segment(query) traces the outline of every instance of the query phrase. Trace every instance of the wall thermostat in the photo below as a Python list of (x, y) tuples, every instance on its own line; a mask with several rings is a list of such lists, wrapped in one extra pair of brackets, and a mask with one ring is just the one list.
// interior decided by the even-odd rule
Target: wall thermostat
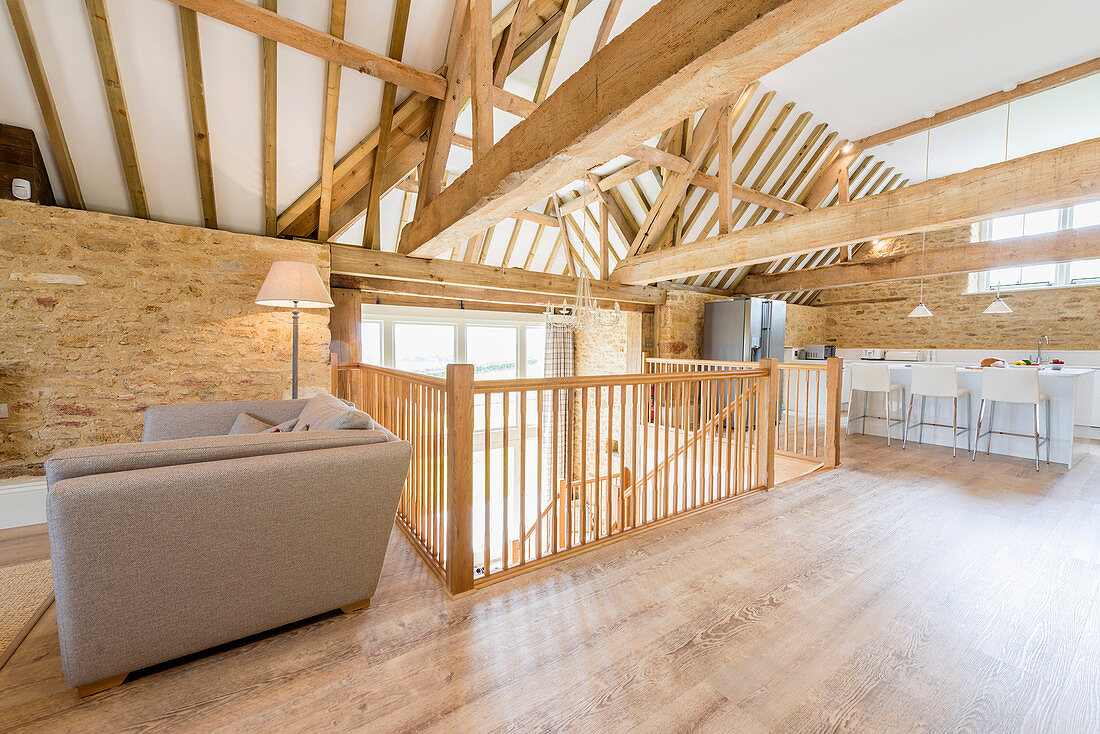
[(29, 180), (18, 178), (12, 180), (12, 193), (17, 199), (24, 200), (29, 200), (31, 197), (31, 186)]

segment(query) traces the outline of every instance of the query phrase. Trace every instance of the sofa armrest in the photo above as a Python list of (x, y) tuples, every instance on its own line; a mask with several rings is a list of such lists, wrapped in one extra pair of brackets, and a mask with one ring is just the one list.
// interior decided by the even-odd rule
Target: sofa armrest
[(150, 407), (145, 413), (142, 441), (157, 441), (220, 435), (227, 435), (239, 413), (249, 413), (276, 425), (297, 417), (307, 403), (308, 399), (290, 400), (236, 401), (184, 403)]
[(234, 459), (255, 456), (284, 454), (355, 445), (371, 444), (397, 440), (389, 431), (375, 430), (327, 430), (268, 434), (264, 433), (175, 439), (151, 442), (106, 445), (66, 449), (52, 456), (45, 464), (47, 484), (52, 486), (59, 481), (80, 476)]
[(76, 687), (151, 665), (370, 598), (375, 590), (399, 499), (409, 467), (411, 447), (406, 441), (82, 476), (57, 482), (48, 490), (47, 511), (62, 656), (67, 682)]

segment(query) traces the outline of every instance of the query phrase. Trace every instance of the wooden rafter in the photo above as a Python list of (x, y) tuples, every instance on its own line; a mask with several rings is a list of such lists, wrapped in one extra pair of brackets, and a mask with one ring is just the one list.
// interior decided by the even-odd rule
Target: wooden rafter
[(196, 13), (190, 9), (178, 7), (187, 82), (191, 122), (200, 195), (200, 200), (205, 227), (217, 229), (217, 220), (212, 160), (208, 126), (200, 46)]
[(592, 53), (593, 55), (605, 46), (609, 39), (620, 10), (623, 0), (610, 0), (597, 34), (593, 47)]
[(656, 241), (683, 201), (692, 180), (692, 175), (702, 163), (718, 133), (718, 125), (724, 110), (733, 102), (723, 100), (704, 111), (698, 124), (699, 132), (687, 152), (688, 172), (672, 172), (665, 181), (656, 201), (639, 230), (628, 251), (628, 257), (640, 252), (645, 252)]
[[(385, 164), (389, 151), (389, 144), (396, 104), (397, 88), (395, 84), (388, 82), (384, 85), (380, 116), (378, 144), (375, 151), (371, 182), (371, 196), (364, 226), (363, 245), (375, 249), (381, 249), (380, 226), (381, 200), (384, 192), (382, 181)], [(402, 58), (408, 23), (411, 0), (396, 0), (390, 39), (389, 56), (397, 60)]]
[(647, 283), (677, 278), (875, 239), (965, 224), (989, 218), (1069, 205), (1100, 198), (1100, 138), (1094, 139), (951, 175), (747, 229), (682, 246), (674, 252), (655, 252), (621, 262), (615, 272), (615, 279), (627, 283)]
[[(375, 152), (380, 130), (376, 128), (351, 148), (336, 164), (333, 186), (334, 213), (333, 232), (342, 232), (361, 216), (369, 204), (369, 197), (362, 194), (365, 188), (369, 195)], [(420, 93), (414, 93), (396, 107), (387, 168), (410, 161), (405, 171), (384, 172), (384, 179), (399, 181), (424, 159), (422, 137), (430, 131), (436, 100)], [(524, 21), (523, 40), (513, 56), (512, 71), (530, 58), (541, 45), (550, 41), (560, 24), (561, 12), (555, 0), (532, 0), (537, 3)], [(277, 227), (279, 233), (294, 236), (313, 236), (317, 228), (320, 183), (319, 179), (279, 215)], [(502, 33), (512, 18), (513, 5), (509, 5), (494, 18), (493, 26), (494, 38)], [(500, 89), (494, 91), (494, 104), (505, 101), (510, 105), (517, 104), (516, 100), (500, 95)], [(585, 7), (592, 0), (580, 0), (578, 9)], [(353, 200), (360, 203), (360, 208), (354, 211), (350, 204)], [(438, 71), (445, 72), (446, 65)], [(414, 149), (419, 149), (418, 159)]]
[[(521, 269), (471, 264), (439, 259), (426, 260), (349, 245), (330, 244), (331, 274), (372, 277), (474, 286), (483, 288), (564, 296), (572, 296), (576, 293), (577, 282), (574, 278), (548, 275)], [(665, 293), (661, 288), (628, 286), (612, 282), (592, 281), (591, 288), (593, 297), (634, 303), (659, 304), (665, 301)]]
[(7, 0), (7, 5), (20, 48), (44, 122), (54, 157), (59, 169), (69, 206), (78, 209), (84, 209), (85, 205), (76, 172), (33, 32), (23, 0)]
[(511, 70), (511, 64), (522, 33), (523, 24), (527, 16), (530, 0), (518, 0), (514, 14), (503, 35), (499, 46), (494, 65), (494, 85), (502, 88)]
[(435, 104), (421, 178), (416, 210), (419, 214), (442, 190), (454, 129), (462, 104), (462, 100), (469, 74), (469, 61), (471, 54), (471, 31), (467, 12), (469, 0), (455, 0), (446, 55), (447, 85), (445, 96)]
[(469, 0), (471, 47), (471, 67), (470, 80), (472, 107), (473, 137), (473, 156), (475, 161), (480, 160), (494, 144), (493, 124), (493, 77), (492, 36), (491, 32), (492, 16), (491, 0)]
[[(693, 112), (716, 103), (759, 77), (894, 4), (896, 0), (847, 0), (841, 7), (804, 0), (755, 0), (733, 4), (719, 0), (699, 0), (689, 4), (662, 0), (571, 76), (531, 116), (514, 127), (483, 160), (478, 162), (406, 227), (401, 248), (426, 258), (450, 248), (454, 243), (576, 179), (582, 173), (671, 126)], [(654, 47), (662, 48), (660, 54), (647, 53)], [(597, 95), (596, 90), (615, 90)]]
[(199, 13), (264, 37), (335, 64), (438, 98), (444, 95), (447, 81), (441, 76), (392, 59), (386, 56), (347, 42), (331, 34), (322, 32), (242, 0), (170, 0), (175, 3), (189, 8)]
[[(544, 307), (552, 296), (544, 293), (491, 289), (474, 286), (392, 279), (383, 277), (377, 277), (334, 275), (332, 279), (333, 287), (358, 289), (372, 293), (412, 296), (422, 298), (442, 299), (535, 306)], [(653, 305), (626, 301), (619, 304), (622, 309), (628, 311), (652, 311)], [(597, 301), (600, 305), (607, 308), (617, 301), (604, 298)]]
[[(321, 166), (320, 178), (321, 182), (318, 239), (324, 241), (329, 239), (331, 230), (332, 186), (335, 152), (335, 143), (339, 101), (341, 66), (331, 61), (326, 64), (326, 87), (323, 112)], [(346, 14), (346, 0), (331, 0), (330, 25), (329, 34), (336, 39), (343, 39)]]
[(1002, 240), (978, 242), (929, 249), (923, 254), (917, 251), (853, 261), (822, 267), (772, 274), (749, 275), (739, 286), (739, 292), (750, 295), (818, 290), (965, 273), (1005, 267), (1059, 262), (1100, 257), (1100, 226), (1096, 226)]
[(150, 216), (128, 112), (104, 0), (85, 0), (87, 12), (118, 148), (130, 201), (134, 216), (146, 219)]
[[(277, 45), (275, 41), (261, 36), (262, 92), (262, 110), (265, 222), (265, 229), (268, 236), (275, 236), (277, 232), (277, 68)], [(277, 0), (262, 0), (262, 7), (273, 13), (277, 11)]]
[(573, 18), (577, 10), (577, 0), (565, 0), (562, 6), (562, 21), (548, 51), (538, 80), (534, 97), (535, 103), (540, 104), (548, 97), (562, 49)]

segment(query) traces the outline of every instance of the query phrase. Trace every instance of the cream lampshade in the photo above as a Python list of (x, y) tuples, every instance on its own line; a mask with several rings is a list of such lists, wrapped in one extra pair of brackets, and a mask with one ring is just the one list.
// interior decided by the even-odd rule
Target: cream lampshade
[(292, 360), (292, 398), (297, 399), (298, 395), (297, 373), (298, 369), (298, 326), (299, 308), (332, 308), (334, 305), (328, 289), (315, 266), (310, 263), (293, 261), (275, 261), (272, 265), (254, 303), (260, 305), (292, 308), (293, 337)]

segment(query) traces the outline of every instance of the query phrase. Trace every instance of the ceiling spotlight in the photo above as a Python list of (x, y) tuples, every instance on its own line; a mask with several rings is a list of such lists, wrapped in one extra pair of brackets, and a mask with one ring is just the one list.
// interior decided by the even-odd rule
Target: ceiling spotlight
[(872, 246), (877, 246), (881, 244), (881, 240), (879, 239), (875, 239), (871, 241)]
[(1003, 92), (1007, 93), (1011, 92), (1017, 88), (1018, 83), (1012, 82), (1005, 86), (1002, 90)]
[(925, 119), (929, 119), (935, 116), (936, 112), (933, 110), (928, 110), (924, 112), (923, 116)]
[(851, 152), (854, 148), (854, 144), (852, 142), (848, 142), (842, 147), (841, 152), (847, 154)]

